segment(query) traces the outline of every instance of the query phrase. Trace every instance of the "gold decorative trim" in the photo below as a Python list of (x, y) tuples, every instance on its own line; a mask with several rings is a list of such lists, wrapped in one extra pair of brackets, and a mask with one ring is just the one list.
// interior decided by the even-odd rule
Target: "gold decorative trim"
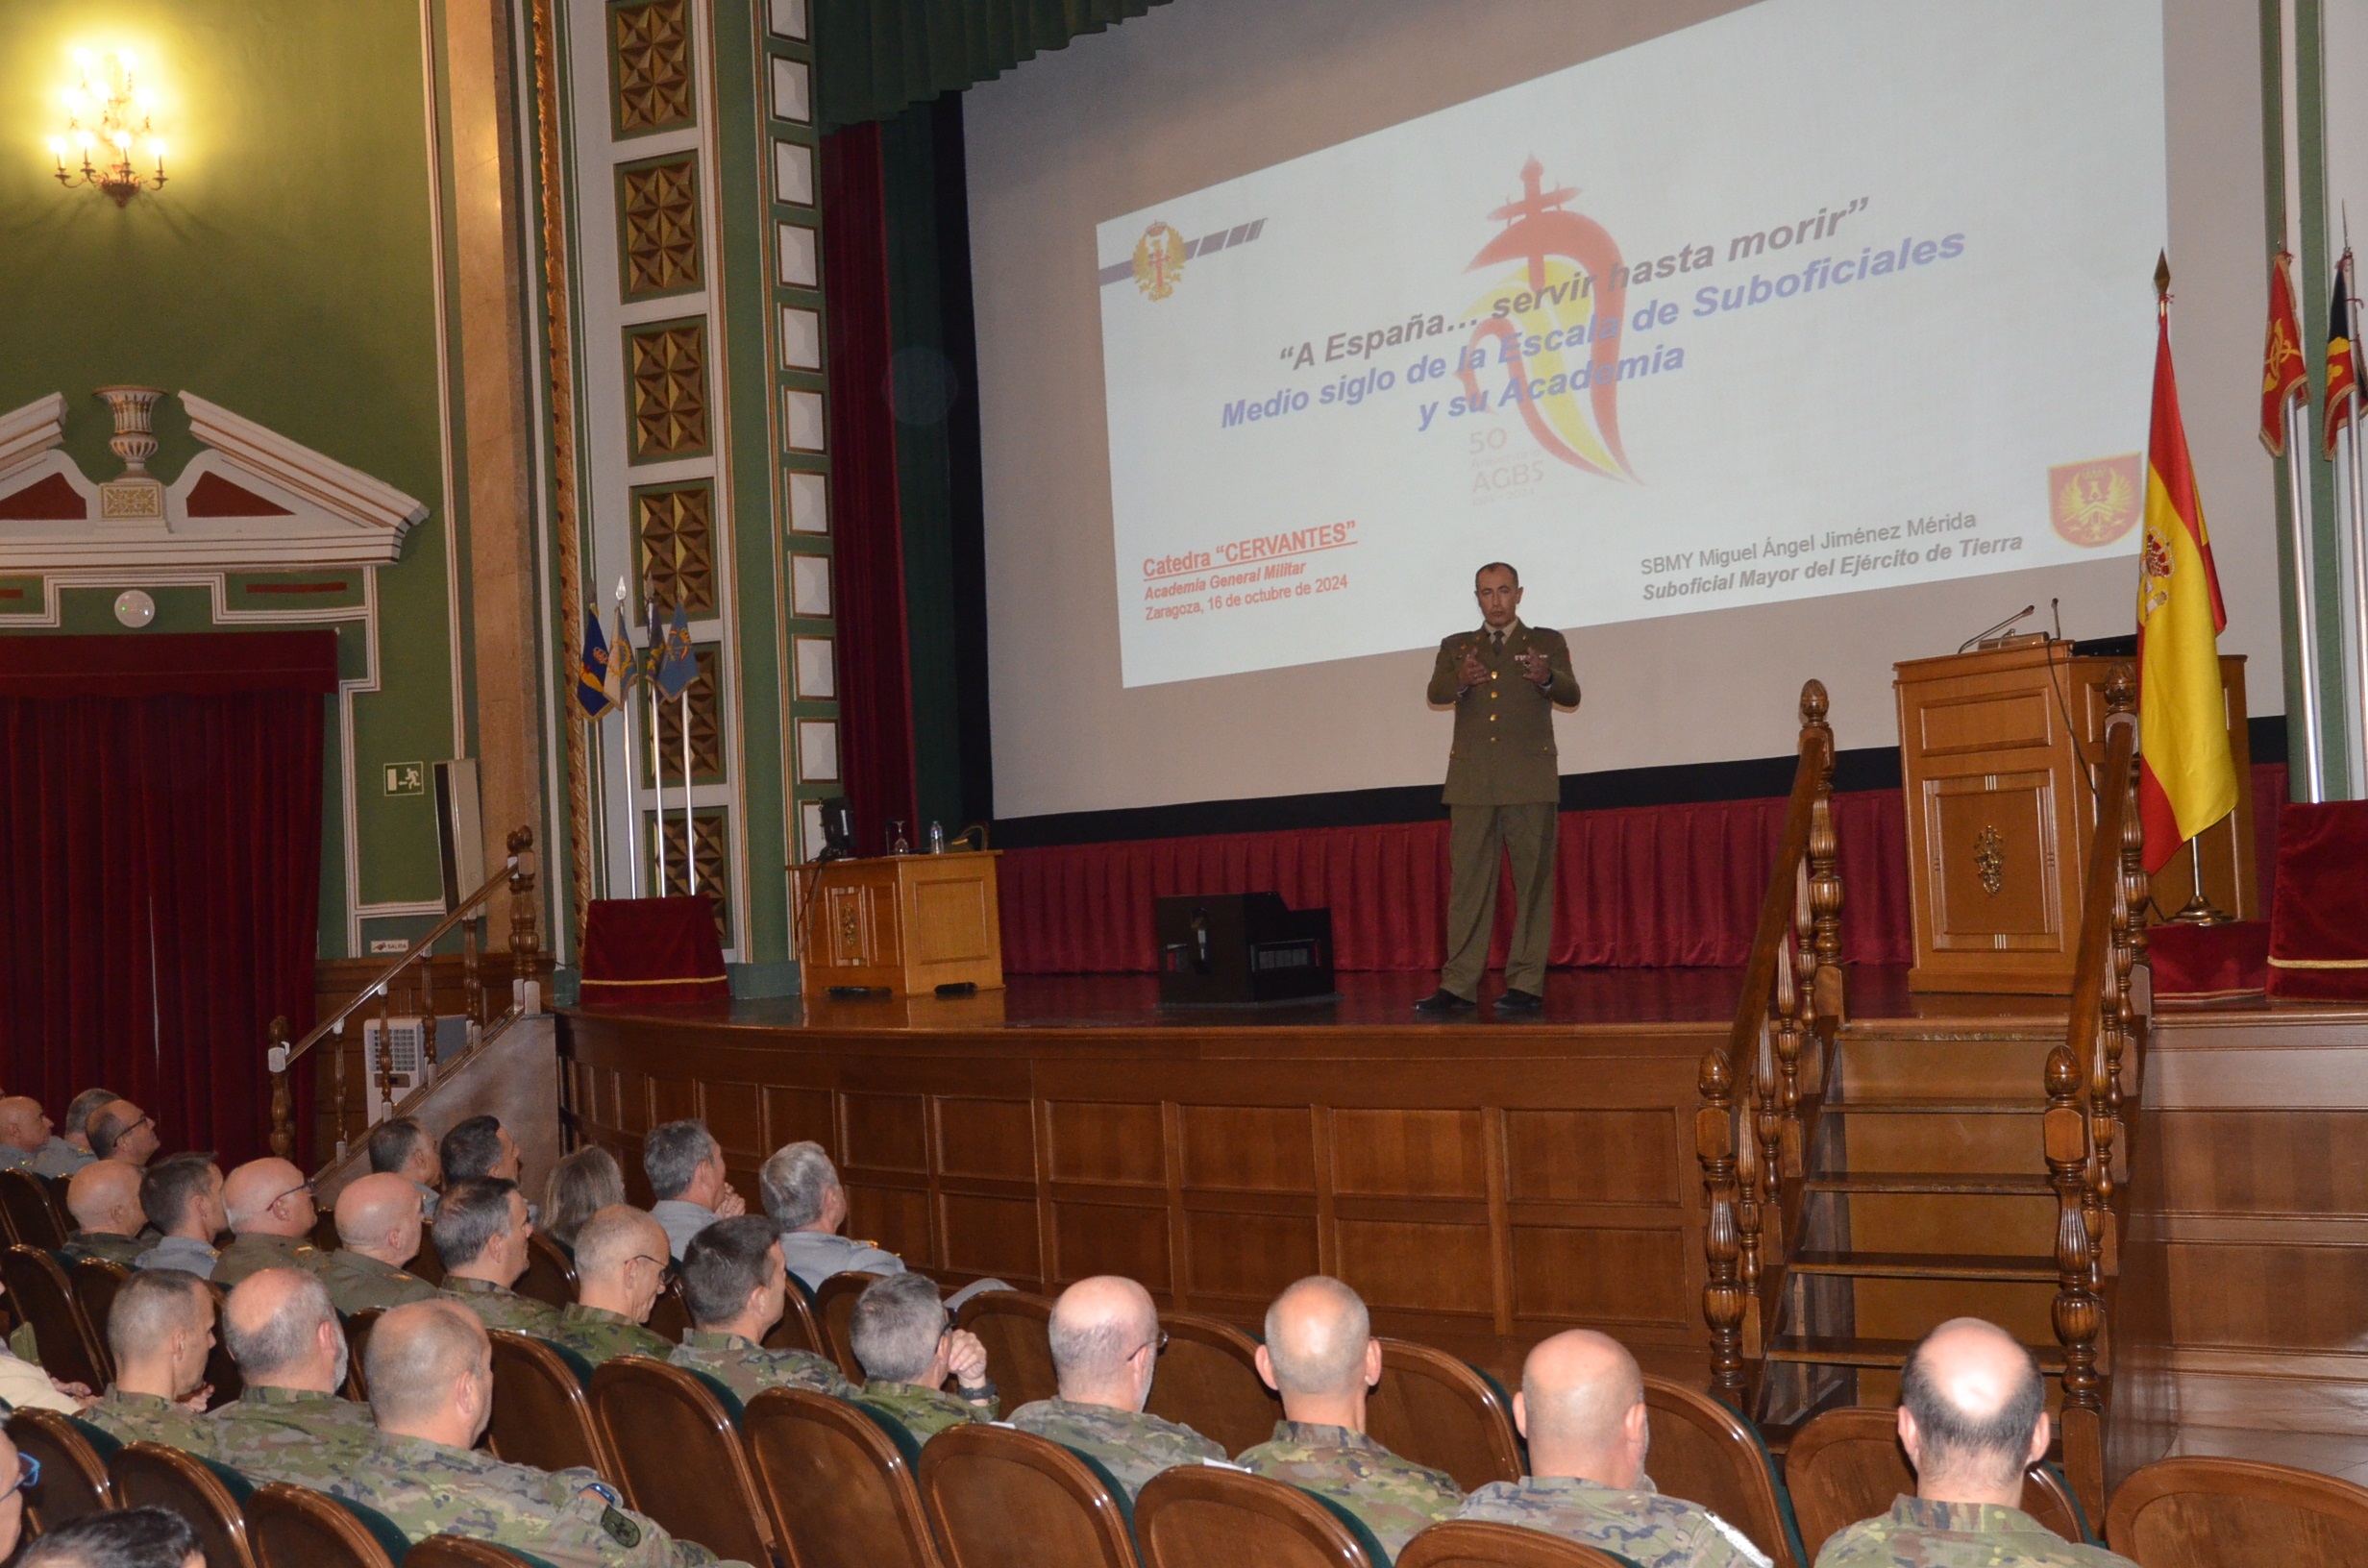
[(1987, 894), (1995, 896), (2001, 894), (2004, 882), (2004, 859), (2002, 836), (1994, 826), (1986, 825), (1977, 836), (1975, 844), (1975, 863), (1979, 881)]

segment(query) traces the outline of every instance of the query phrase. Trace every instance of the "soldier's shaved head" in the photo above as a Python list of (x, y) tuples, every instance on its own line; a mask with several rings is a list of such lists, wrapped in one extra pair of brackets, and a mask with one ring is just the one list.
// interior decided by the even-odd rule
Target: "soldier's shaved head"
[(27, 1096), (0, 1097), (0, 1142), (29, 1151), (39, 1150), (47, 1140), (50, 1131), (38, 1101)]
[(2003, 1330), (1979, 1318), (1951, 1319), (1931, 1332), (1911, 1354), (1902, 1372), (1900, 1438), (1918, 1473), (1918, 1496), (1934, 1501), (2019, 1505), (2023, 1472), (2046, 1448), (2045, 1383), (2030, 1351)]
[(122, 1391), (157, 1394), (169, 1399), (183, 1398), (198, 1385), (213, 1339), (214, 1297), (205, 1281), (185, 1271), (159, 1268), (134, 1271), (115, 1295), (109, 1314), (107, 1336), (117, 1369), (116, 1387)]
[(348, 1354), (345, 1338), (325, 1285), (308, 1270), (277, 1267), (260, 1270), (238, 1284), (228, 1296), (223, 1314), (224, 1338), (246, 1383), (257, 1385), (318, 1387), (318, 1391), (333, 1391), (344, 1384)]
[(1159, 1335), (1157, 1310), (1148, 1292), (1137, 1282), (1121, 1276), (1097, 1276), (1078, 1281), (1062, 1293), (1049, 1316), (1048, 1338), (1062, 1399), (1139, 1410), (1149, 1389)]
[(1270, 1306), (1265, 1317), (1266, 1343), (1278, 1390), (1284, 1394), (1335, 1395), (1365, 1386), (1364, 1366), (1368, 1346), (1372, 1342), (1369, 1311), (1357, 1293), (1339, 1280), (1313, 1275), (1290, 1286)]
[(238, 1165), (226, 1176), (223, 1196), (230, 1228), (240, 1234), (260, 1234), (292, 1237), (308, 1236), (314, 1217), (310, 1195), (302, 1191), (307, 1180), (294, 1164), (284, 1160), (266, 1157)]
[(1647, 1433), (1641, 1373), (1632, 1355), (1618, 1341), (1593, 1331), (1574, 1330), (1550, 1336), (1534, 1347), (1525, 1361), (1516, 1415), (1530, 1445), (1533, 1475), (1581, 1478), (1619, 1489), (1632, 1489), (1641, 1470)]
[(108, 1160), (86, 1165), (69, 1179), (66, 1205), (78, 1230), (136, 1237), (146, 1219), (140, 1204), (141, 1171), (140, 1167)]
[(433, 1298), (388, 1310), (377, 1321), (365, 1346), (364, 1360), (372, 1412), (382, 1430), (404, 1435), (429, 1435), (425, 1429), (473, 1424), (462, 1448), (474, 1443), (490, 1412), (490, 1342), (480, 1317), (456, 1302)]
[(661, 1286), (671, 1251), (663, 1227), (645, 1211), (627, 1205), (616, 1205), (597, 1211), (578, 1232), (575, 1256), (580, 1304), (619, 1312), (636, 1322), (645, 1322)]
[(338, 1195), (333, 1211), (339, 1240), (350, 1249), (402, 1268), (419, 1252), (422, 1206), (418, 1189), (407, 1178), (392, 1172), (364, 1175), (348, 1184)]

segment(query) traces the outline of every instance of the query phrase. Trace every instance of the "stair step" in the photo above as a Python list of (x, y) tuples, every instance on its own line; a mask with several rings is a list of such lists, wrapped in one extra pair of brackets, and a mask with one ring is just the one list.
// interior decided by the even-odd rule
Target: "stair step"
[(1954, 1173), (1912, 1171), (1862, 1171), (1807, 1178), (1803, 1186), (1810, 1192), (1859, 1193), (1913, 1193), (1967, 1195), (2053, 1196), (2054, 1190), (2046, 1174), (1992, 1173)]
[(2052, 1257), (1804, 1250), (1794, 1256), (1788, 1266), (1795, 1273), (1884, 1278), (2055, 1283), (2060, 1278)]
[[(1847, 1336), (1780, 1335), (1768, 1346), (1769, 1360), (1891, 1369), (1901, 1368), (1917, 1341), (1912, 1340)], [(2045, 1375), (2060, 1375), (2063, 1368), (2063, 1354), (2060, 1344), (2029, 1346)]]
[(1922, 1098), (1872, 1097), (1861, 1099), (1835, 1096), (1824, 1103), (1827, 1111), (1860, 1115), (2040, 1115), (2046, 1110), (2045, 1102), (2035, 1098)]

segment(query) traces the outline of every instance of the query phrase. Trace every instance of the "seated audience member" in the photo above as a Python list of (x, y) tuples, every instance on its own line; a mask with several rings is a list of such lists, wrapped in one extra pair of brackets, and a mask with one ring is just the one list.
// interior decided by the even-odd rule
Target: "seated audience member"
[(88, 1136), (93, 1154), (100, 1160), (112, 1160), (137, 1167), (145, 1165), (161, 1144), (152, 1118), (130, 1101), (117, 1098), (95, 1113), (88, 1123)]
[(193, 1528), (178, 1514), (158, 1506), (102, 1511), (76, 1518), (44, 1532), (18, 1561), (17, 1568), (207, 1568), (207, 1558)]
[(0, 1561), (5, 1561), (13, 1554), (22, 1537), (24, 1521), (25, 1492), (37, 1473), (37, 1464), (29, 1467), (4, 1430), (0, 1430), (0, 1482), (5, 1482), (5, 1491), (0, 1491)]
[(1245, 1451), (1235, 1461), (1256, 1473), (1296, 1484), (1339, 1505), (1366, 1524), (1393, 1558), (1427, 1525), (1455, 1516), (1463, 1496), (1450, 1477), (1394, 1455), (1365, 1433), (1366, 1394), (1381, 1376), (1381, 1349), (1370, 1334), (1369, 1311), (1353, 1289), (1330, 1277), (1311, 1276), (1289, 1286), (1269, 1309), (1255, 1364), (1263, 1380), (1280, 1393), (1286, 1418), (1277, 1423), (1272, 1440)]
[(687, 1119), (664, 1123), (651, 1129), (644, 1140), (644, 1170), (655, 1199), (650, 1213), (666, 1231), (672, 1259), (679, 1262), (691, 1238), (715, 1220), (746, 1213), (746, 1204), (728, 1182), (721, 1148), (702, 1121)]
[(438, 1158), (446, 1184), (486, 1175), (518, 1183), (521, 1179), (521, 1157), (513, 1137), (495, 1116), (481, 1115), (465, 1119), (449, 1130), (439, 1145)]
[(1487, 1483), (1465, 1500), (1458, 1518), (1530, 1528), (1624, 1557), (1641, 1568), (1769, 1568), (1770, 1559), (1732, 1526), (1695, 1504), (1657, 1493), (1643, 1470), (1650, 1435), (1640, 1370), (1630, 1353), (1614, 1338), (1590, 1331), (1568, 1331), (1541, 1341), (1527, 1356), (1513, 1415), (1528, 1445), (1530, 1474), (1522, 1482)]
[(412, 1183), (417, 1189), (426, 1220), (433, 1221), (443, 1179), (437, 1145), (418, 1121), (408, 1116), (392, 1116), (379, 1123), (371, 1132), (367, 1144), (371, 1172), (396, 1174)]
[[(924, 1276), (900, 1272), (874, 1282), (858, 1296), (851, 1325), (851, 1347), (868, 1379), (858, 1398), (865, 1406), (900, 1423), (919, 1443), (957, 1424), (996, 1420), (1000, 1411), (998, 1391), (988, 1377), (985, 1345), (974, 1334), (950, 1328), (935, 1284)], [(946, 1393), (941, 1386), (950, 1375), (957, 1383), (959, 1397)]]
[(474, 1178), (450, 1185), (432, 1226), (433, 1238), (446, 1269), (441, 1291), (473, 1311), (489, 1327), (554, 1339), (560, 1324), (559, 1309), (518, 1294), (511, 1287), (527, 1269), (531, 1224), (527, 1216), (527, 1205), (515, 1183), (492, 1178)]
[(1957, 1318), (1936, 1328), (1912, 1350), (1902, 1372), (1898, 1433), (1918, 1482), (1916, 1496), (1897, 1498), (1888, 1513), (1849, 1526), (1822, 1544), (1816, 1568), (1888, 1568), (1895, 1564), (1981, 1564), (1987, 1568), (2133, 1568), (2125, 1559), (2098, 1547), (2069, 1543), (2019, 1508), (2025, 1470), (2046, 1453), (2050, 1436), (2044, 1379), (2029, 1351), (2001, 1329), (1978, 1318)]
[[(56, 1410), (70, 1415), (81, 1411), (89, 1390), (78, 1384), (65, 1384), (50, 1377), (37, 1362), (23, 1359), (6, 1349), (0, 1349), (0, 1404), (11, 1409), (31, 1407)], [(0, 1551), (0, 1561), (6, 1561), (5, 1551)], [(5, 1468), (0, 1468), (0, 1478), (7, 1475)]]
[(148, 1223), (161, 1233), (161, 1238), (134, 1262), (136, 1269), (175, 1268), (210, 1280), (219, 1255), (211, 1241), (229, 1227), (224, 1205), (224, 1177), (210, 1153), (184, 1153), (152, 1163), (141, 1175), (140, 1206)]
[(111, 1160), (88, 1164), (69, 1178), (65, 1205), (76, 1226), (60, 1254), (67, 1264), (82, 1258), (98, 1258), (131, 1266), (151, 1245), (138, 1236), (146, 1221), (140, 1199), (143, 1177), (140, 1168)]
[(1012, 1425), (1099, 1459), (1131, 1498), (1156, 1474), (1179, 1464), (1228, 1458), (1222, 1446), (1190, 1428), (1144, 1412), (1164, 1340), (1153, 1300), (1139, 1283), (1116, 1275), (1081, 1279), (1062, 1293), (1050, 1316), (1048, 1334), (1059, 1396), (1021, 1407), (1009, 1417)]
[(88, 1152), (53, 1134), (53, 1125), (37, 1101), (25, 1095), (0, 1099), (0, 1168), (23, 1168), (42, 1177), (66, 1176), (92, 1161)]
[(904, 1271), (900, 1258), (867, 1241), (851, 1240), (837, 1234), (847, 1218), (847, 1200), (835, 1167), (819, 1143), (802, 1140), (777, 1150), (760, 1170), (759, 1186), (766, 1211), (781, 1230), (785, 1265), (812, 1292), (833, 1274), (859, 1271), (891, 1276)]
[(83, 1410), (83, 1419), (122, 1441), (151, 1441), (207, 1456), (211, 1453), (211, 1426), (202, 1414), (208, 1393), (203, 1375), (214, 1339), (215, 1296), (205, 1282), (175, 1270), (136, 1271), (114, 1295), (106, 1334), (116, 1367), (116, 1383)]
[(582, 1355), (594, 1366), (621, 1355), (641, 1355), (666, 1360), (676, 1346), (644, 1326), (662, 1287), (668, 1262), (664, 1231), (645, 1211), (622, 1205), (602, 1210), (589, 1219), (579, 1234), (576, 1261), (579, 1282), (577, 1302), (562, 1310), (553, 1340)]
[(625, 1508), (617, 1493), (585, 1468), (552, 1472), (504, 1462), (473, 1448), (488, 1425), (494, 1389), (489, 1340), (478, 1318), (456, 1303), (434, 1299), (390, 1310), (376, 1325), (365, 1347), (366, 1381), (379, 1433), (366, 1461), (321, 1482), (318, 1489), (384, 1514), (413, 1544), (444, 1531), (486, 1541), (547, 1561), (639, 1568), (671, 1568), (714, 1562), (705, 1549), (674, 1540), (655, 1521)]
[(318, 1272), (327, 1261), (309, 1239), (318, 1217), (311, 1185), (290, 1162), (267, 1157), (239, 1165), (229, 1173), (224, 1186), (226, 1218), (235, 1237), (215, 1261), (211, 1281), (227, 1290), (263, 1267), (296, 1266)]
[(79, 1092), (69, 1104), (60, 1137), (84, 1159), (83, 1164), (97, 1157), (90, 1148), (89, 1124), (99, 1112), (122, 1097), (111, 1089), (95, 1087)]
[(539, 1230), (572, 1256), (576, 1237), (585, 1220), (602, 1209), (627, 1203), (623, 1173), (615, 1158), (600, 1145), (587, 1145), (560, 1159), (547, 1179)]
[(368, 1408), (341, 1396), (348, 1371), (349, 1345), (323, 1280), (305, 1269), (268, 1268), (250, 1276), (231, 1292), (223, 1309), (223, 1334), (243, 1384), (240, 1397), (210, 1414), (215, 1438), (212, 1457), (253, 1478), (315, 1487), (344, 1468), (363, 1461), (375, 1432)]
[(341, 1246), (322, 1262), (319, 1273), (338, 1312), (348, 1314), (371, 1309), (385, 1309), (432, 1296), (436, 1288), (405, 1269), (421, 1249), (421, 1204), (413, 1183), (394, 1173), (375, 1173), (355, 1179), (339, 1193), (333, 1213)]
[(766, 1349), (761, 1341), (782, 1316), (787, 1285), (777, 1228), (767, 1215), (741, 1215), (715, 1221), (695, 1237), (682, 1262), (681, 1281), (692, 1328), (669, 1358), (676, 1364), (707, 1373), (729, 1386), (745, 1402), (770, 1386), (799, 1386), (845, 1399), (856, 1393), (831, 1361), (801, 1349)]

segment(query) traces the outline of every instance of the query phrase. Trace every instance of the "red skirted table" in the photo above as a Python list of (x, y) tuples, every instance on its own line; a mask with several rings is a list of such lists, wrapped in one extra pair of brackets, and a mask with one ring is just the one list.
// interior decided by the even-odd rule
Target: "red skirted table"
[(2283, 998), (2351, 1001), (2368, 1000), (2368, 801), (2286, 805), (2282, 818), (2267, 958), (2269, 992)]
[(711, 899), (704, 894), (657, 898), (595, 900), (587, 905), (580, 996), (584, 1005), (644, 1005), (729, 1000), (729, 990)]

